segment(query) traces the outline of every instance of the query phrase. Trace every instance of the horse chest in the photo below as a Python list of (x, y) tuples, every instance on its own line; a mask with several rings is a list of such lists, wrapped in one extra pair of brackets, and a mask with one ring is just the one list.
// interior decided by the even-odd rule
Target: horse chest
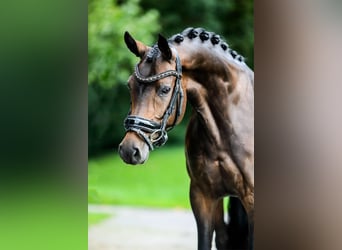
[(217, 162), (214, 162), (202, 164), (198, 162), (192, 162), (187, 164), (188, 171), (191, 181), (201, 187), (201, 189), (205, 190), (215, 196), (220, 195), (218, 196), (224, 195), (225, 191), (222, 184), (222, 180), (218, 167), (219, 167)]
[(233, 161), (226, 159), (230, 159), (227, 153), (223, 150), (212, 140), (208, 139), (203, 132), (204, 130), (199, 121), (193, 118), (189, 123), (186, 139), (186, 152), (187, 168), (191, 181), (201, 187), (202, 189), (216, 197), (222, 197), (228, 195), (236, 195), (235, 180), (236, 180), (234, 166), (232, 165)]
[(241, 177), (235, 166), (233, 165), (231, 160), (227, 160), (227, 157), (221, 158), (218, 154), (212, 155), (208, 155), (207, 152), (199, 151), (196, 152), (188, 148), (186, 157), (187, 159), (187, 167), (188, 173), (192, 182), (195, 183), (208, 193), (215, 197), (223, 197), (229, 195), (238, 195), (239, 191), (239, 183), (241, 183)]

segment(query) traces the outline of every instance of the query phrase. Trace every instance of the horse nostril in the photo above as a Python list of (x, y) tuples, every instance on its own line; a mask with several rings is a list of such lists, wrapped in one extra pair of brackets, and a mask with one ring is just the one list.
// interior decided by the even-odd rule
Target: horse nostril
[(134, 158), (140, 158), (140, 153), (139, 149), (134, 147), (133, 150), (133, 154), (132, 154)]

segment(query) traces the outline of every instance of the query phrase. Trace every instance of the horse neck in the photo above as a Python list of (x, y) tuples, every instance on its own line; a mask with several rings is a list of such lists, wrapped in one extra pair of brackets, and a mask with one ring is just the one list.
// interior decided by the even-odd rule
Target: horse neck
[(198, 125), (201, 126), (201, 130), (205, 130), (207, 135), (218, 145), (224, 145), (227, 141), (221, 138), (227, 138), (230, 136), (237, 125), (233, 117), (232, 106), (236, 109), (253, 111), (251, 105), (253, 105), (253, 73), (245, 64), (241, 67), (222, 58), (217, 58), (212, 55), (204, 54), (195, 56), (187, 54), (180, 54), (183, 67), (183, 81), (186, 87), (187, 97), (195, 112), (195, 116), (199, 121)]

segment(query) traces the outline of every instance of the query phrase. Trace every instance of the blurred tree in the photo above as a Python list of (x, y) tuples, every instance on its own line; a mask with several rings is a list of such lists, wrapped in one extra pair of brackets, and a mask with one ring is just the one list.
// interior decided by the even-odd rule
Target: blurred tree
[(231, 0), (232, 9), (226, 13), (220, 12), (219, 17), (220, 19), (225, 20), (226, 25), (223, 26), (223, 33), (227, 39), (231, 46), (233, 48), (246, 58), (247, 64), (254, 70), (254, 9), (253, 0)]
[(138, 59), (128, 51), (123, 39), (123, 35), (126, 30), (136, 37), (148, 44), (152, 43), (155, 33), (159, 30), (158, 17), (158, 12), (154, 10), (143, 12), (139, 5), (139, 0), (116, 1), (110, 0), (90, 0), (88, 8), (88, 99), (88, 151), (90, 155), (103, 150), (116, 148), (117, 145), (124, 133), (123, 124), (123, 120), (129, 109), (129, 94), (125, 85), (129, 75)]
[(89, 2), (88, 15), (88, 81), (90, 84), (96, 82), (105, 87), (111, 87), (116, 84), (126, 82), (128, 77), (132, 73), (130, 72), (137, 60), (131, 54), (127, 52), (126, 46), (123, 41), (123, 35), (126, 30), (130, 31), (135, 36), (149, 44), (154, 41), (154, 34), (159, 30), (158, 19), (158, 11), (152, 10), (143, 13), (138, 4), (139, 0), (120, 1), (106, 0), (92, 0)]

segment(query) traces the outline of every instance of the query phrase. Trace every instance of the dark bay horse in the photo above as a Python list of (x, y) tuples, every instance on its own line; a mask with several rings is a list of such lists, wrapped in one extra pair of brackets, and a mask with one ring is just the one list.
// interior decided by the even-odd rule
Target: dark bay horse
[[(128, 164), (142, 164), (147, 160), (150, 151), (165, 144), (167, 137), (167, 132), (182, 120), (187, 100), (194, 110), (186, 133), (186, 165), (191, 180), (190, 189), (190, 201), (197, 225), (199, 250), (210, 250), (214, 231), (217, 249), (253, 249), (254, 231), (254, 73), (245, 63), (243, 58), (233, 50), (216, 34), (200, 28), (187, 28), (182, 33), (174, 35), (168, 40), (160, 35), (157, 43), (151, 47), (133, 39), (129, 33), (125, 33), (125, 42), (130, 51), (141, 59), (128, 81), (131, 97), (131, 110), (124, 123), (126, 134), (119, 146), (120, 157)], [(223, 197), (230, 196), (228, 226), (224, 220)]]

